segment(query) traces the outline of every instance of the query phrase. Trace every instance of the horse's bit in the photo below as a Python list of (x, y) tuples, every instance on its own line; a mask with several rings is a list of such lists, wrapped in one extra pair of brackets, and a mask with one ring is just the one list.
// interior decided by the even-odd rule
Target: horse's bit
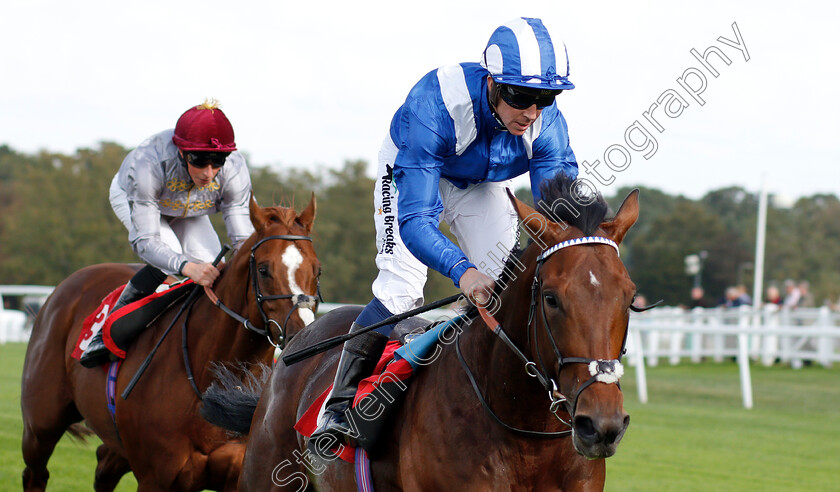
[[(564, 420), (557, 414), (562, 404), (570, 416), (574, 415), (579, 397), (583, 390), (596, 382), (618, 385), (624, 369), (619, 359), (604, 360), (581, 357), (563, 357), (549, 328), (543, 302), (540, 303), (543, 323), (559, 364), (558, 374), (564, 365), (576, 363), (586, 364), (591, 377), (578, 388), (571, 405), (566, 397), (559, 392), (557, 382), (544, 370), (540, 370), (535, 362), (529, 360), (525, 355), (512, 341), (498, 322), (483, 308), (479, 308), (479, 312), (487, 325), (514, 353), (525, 364), (525, 372), (530, 376), (536, 378), (547, 391), (551, 403), (549, 408), (552, 414), (565, 425), (572, 427), (571, 423)], [(590, 244), (603, 244), (612, 246), (619, 255), (618, 245), (610, 239), (596, 236), (588, 236), (561, 242), (549, 248), (538, 257), (534, 277), (528, 321), (529, 340), (533, 339), (540, 367), (546, 367), (539, 353), (534, 315), (541, 284), (539, 273), (540, 267), (549, 256), (565, 247)], [(560, 437), (569, 435), (572, 431), (550, 432), (542, 432), (519, 429), (507, 425), (496, 416), (484, 400), (460, 350), (460, 346), (456, 343), (457, 354), (480, 400), (487, 411), (504, 427), (515, 432), (534, 437)], [(619, 357), (624, 354), (627, 335), (626, 330)]]

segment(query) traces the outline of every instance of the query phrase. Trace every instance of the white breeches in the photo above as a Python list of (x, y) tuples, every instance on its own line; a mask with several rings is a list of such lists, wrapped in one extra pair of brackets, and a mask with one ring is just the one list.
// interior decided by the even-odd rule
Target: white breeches
[[(493, 278), (498, 278), (509, 252), (518, 239), (518, 220), (505, 189), (511, 186), (511, 181), (487, 182), (471, 185), (461, 190), (442, 177), (439, 186), (439, 192), (444, 209), (439, 219), (447, 223), (458, 244), (469, 260), (477, 266), (479, 270)], [(395, 315), (423, 305), (423, 290), (427, 277), (427, 267), (411, 254), (401, 239), (399, 233), (397, 203), (398, 193), (388, 170), (392, 168), (398, 149), (387, 136), (380, 152), (374, 196), (374, 215), (377, 251), (376, 262), (379, 273), (372, 286), (373, 294)]]

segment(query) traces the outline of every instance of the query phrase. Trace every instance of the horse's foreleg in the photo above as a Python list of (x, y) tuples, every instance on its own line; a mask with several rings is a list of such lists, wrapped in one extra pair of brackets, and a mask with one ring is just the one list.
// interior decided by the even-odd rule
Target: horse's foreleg
[(212, 451), (208, 457), (208, 470), (210, 483), (214, 490), (227, 491), (234, 491), (238, 490), (238, 482), (241, 470), (245, 452), (245, 443), (227, 443)]
[(128, 461), (123, 457), (113, 451), (104, 444), (98, 447), (96, 452), (97, 460), (97, 465), (95, 473), (94, 488), (95, 492), (110, 492), (114, 490), (122, 477), (131, 470)]

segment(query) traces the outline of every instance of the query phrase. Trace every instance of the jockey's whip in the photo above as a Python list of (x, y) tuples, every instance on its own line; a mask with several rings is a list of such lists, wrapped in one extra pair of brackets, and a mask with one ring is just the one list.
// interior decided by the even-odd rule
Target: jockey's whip
[[(124, 400), (128, 398), (133, 389), (149, 365), (157, 350), (172, 328), (188, 306), (195, 302), (199, 294), (203, 291), (198, 284), (195, 284), (187, 299), (182, 305), (172, 322), (161, 336), (156, 344), (141, 365), (121, 395)], [(224, 256), (230, 249), (229, 245), (225, 244), (213, 262), (213, 266), (217, 266)]]
[(373, 330), (382, 326), (401, 321), (415, 315), (423, 313), (455, 302), (464, 295), (459, 293), (406, 312), (392, 316), (386, 319), (358, 330), (354, 332), (330, 338), (318, 343), (282, 357), (284, 363), (289, 366), (339, 345), (356, 336)]

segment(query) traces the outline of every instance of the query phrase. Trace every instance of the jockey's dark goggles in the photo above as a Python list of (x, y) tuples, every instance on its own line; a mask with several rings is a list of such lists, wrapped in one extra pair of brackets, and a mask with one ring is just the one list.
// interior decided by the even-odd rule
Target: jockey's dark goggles
[(193, 167), (201, 169), (211, 165), (213, 169), (219, 169), (224, 165), (229, 153), (223, 152), (185, 152), (185, 160)]
[(499, 93), (501, 98), (510, 106), (515, 109), (520, 110), (529, 109), (533, 104), (540, 110), (551, 105), (555, 102), (555, 97), (563, 91), (561, 90), (537, 89), (530, 89), (504, 84), (499, 84)]

